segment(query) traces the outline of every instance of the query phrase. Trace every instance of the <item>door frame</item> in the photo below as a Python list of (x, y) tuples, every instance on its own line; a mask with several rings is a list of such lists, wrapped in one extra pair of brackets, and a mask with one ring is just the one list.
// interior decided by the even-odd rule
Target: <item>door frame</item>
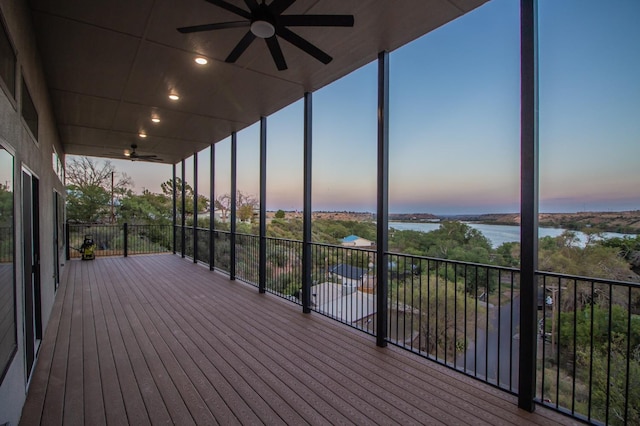
[(21, 238), (23, 247), (22, 265), (23, 275), (23, 305), (25, 364), (26, 381), (29, 382), (38, 353), (42, 336), (43, 327), (42, 320), (40, 263), (41, 258), (40, 243), (40, 178), (23, 164), (20, 175), (22, 220)]

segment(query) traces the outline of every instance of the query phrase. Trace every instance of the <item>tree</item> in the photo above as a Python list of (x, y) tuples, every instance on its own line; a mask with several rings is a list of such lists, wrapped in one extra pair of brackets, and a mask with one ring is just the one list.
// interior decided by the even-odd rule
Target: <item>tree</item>
[(253, 218), (255, 209), (257, 209), (259, 205), (259, 201), (252, 195), (238, 190), (236, 196), (236, 203), (238, 219), (247, 222), (251, 222)]
[(0, 227), (11, 227), (13, 224), (13, 193), (9, 185), (7, 185), (0, 183)]
[[(194, 190), (186, 181), (184, 185), (185, 193), (185, 217), (193, 216), (194, 212)], [(181, 178), (177, 177), (176, 180), (176, 203), (178, 210), (178, 215), (180, 211), (182, 203), (182, 185), (183, 183)], [(164, 195), (170, 200), (173, 198), (173, 179), (169, 179), (169, 180), (161, 184), (161, 189)], [(210, 205), (208, 198), (202, 195), (198, 195), (197, 202), (197, 212), (200, 213), (207, 211)]]
[(67, 220), (87, 223), (103, 221), (105, 218), (109, 218), (109, 222), (113, 220), (109, 210), (110, 198), (110, 193), (102, 187), (95, 185), (87, 186), (82, 188), (72, 185), (67, 185)]
[(13, 195), (12, 188), (8, 185), (0, 183), (0, 262), (11, 262), (13, 257), (14, 248), (13, 247)]
[[(244, 222), (252, 222), (254, 214), (254, 210), (258, 207), (259, 203), (257, 199), (252, 195), (238, 190), (236, 193), (236, 211), (237, 219)], [(217, 196), (214, 203), (216, 209), (220, 210), (221, 214), (221, 218), (223, 222), (227, 221), (228, 214), (231, 209), (231, 195), (228, 193)]]
[(121, 199), (129, 193), (133, 182), (126, 174), (117, 172), (114, 165), (109, 161), (100, 162), (86, 157), (71, 158), (67, 165), (66, 173), (67, 179), (67, 218), (73, 221), (88, 222), (115, 221), (115, 199)]
[(237, 210), (237, 216), (240, 221), (246, 222), (250, 222), (252, 221), (254, 209), (252, 205), (248, 204), (244, 204), (244, 205), (239, 206)]
[(285, 212), (281, 209), (279, 209), (275, 214), (275, 218), (278, 219), (284, 219), (285, 217)]
[(164, 194), (156, 194), (144, 189), (142, 195), (130, 194), (122, 199), (119, 211), (121, 220), (130, 224), (159, 224), (163, 225), (170, 224), (172, 219), (172, 200)]
[(230, 211), (231, 203), (231, 196), (228, 194), (222, 194), (215, 198), (214, 205), (216, 209), (220, 210), (221, 214), (221, 220), (226, 223), (227, 219), (228, 213)]

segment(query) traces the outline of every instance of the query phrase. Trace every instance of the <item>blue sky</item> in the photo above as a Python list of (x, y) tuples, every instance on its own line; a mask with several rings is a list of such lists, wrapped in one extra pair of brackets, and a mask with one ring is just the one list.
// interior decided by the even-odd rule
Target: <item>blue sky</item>
[[(429, 212), (438, 214), (512, 212), (519, 210), (519, 1), (495, 0), (390, 54), (390, 212)], [(540, 211), (546, 212), (640, 209), (640, 42), (640, 0), (539, 0)], [(314, 93), (313, 154), (313, 210), (376, 211), (376, 109), (377, 63), (373, 63)], [(302, 102), (297, 102), (268, 118), (267, 208), (302, 209)], [(258, 123), (238, 133), (238, 188), (247, 193), (258, 195)], [(129, 162), (113, 163), (134, 178), (137, 187), (159, 192), (159, 183), (170, 176), (170, 167), (154, 165), (132, 169)], [(229, 140), (216, 145), (216, 194), (229, 192)], [(200, 154), (200, 191), (208, 195), (209, 150)], [(189, 160), (187, 176), (193, 171)]]

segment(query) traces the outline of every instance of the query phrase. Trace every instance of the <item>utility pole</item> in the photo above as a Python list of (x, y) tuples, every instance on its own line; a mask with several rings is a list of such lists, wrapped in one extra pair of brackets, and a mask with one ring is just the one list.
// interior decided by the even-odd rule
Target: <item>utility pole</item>
[(111, 215), (110, 222), (113, 224), (115, 221), (114, 208), (114, 173), (112, 170), (111, 175)]

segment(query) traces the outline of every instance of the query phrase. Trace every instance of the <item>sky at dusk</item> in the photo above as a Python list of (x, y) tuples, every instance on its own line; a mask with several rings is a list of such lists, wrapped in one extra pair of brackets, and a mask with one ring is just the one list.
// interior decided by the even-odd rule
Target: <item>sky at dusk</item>
[[(519, 211), (520, 123), (519, 1), (495, 0), (390, 54), (390, 211), (444, 214), (515, 212)], [(540, 212), (608, 211), (640, 209), (640, 27), (640, 0), (539, 0), (539, 100)], [(377, 92), (377, 63), (371, 63), (313, 94), (313, 210), (376, 211)], [(267, 118), (267, 209), (302, 209), (303, 147), (303, 106), (301, 100)], [(257, 196), (259, 189), (259, 122), (238, 133), (238, 190)], [(133, 177), (137, 188), (160, 192), (160, 183), (170, 178), (172, 166), (112, 161), (118, 169)], [(230, 139), (216, 145), (216, 195), (230, 192)], [(209, 149), (199, 154), (199, 192), (209, 195)], [(187, 180), (192, 183), (193, 161), (190, 157), (186, 166)]]

